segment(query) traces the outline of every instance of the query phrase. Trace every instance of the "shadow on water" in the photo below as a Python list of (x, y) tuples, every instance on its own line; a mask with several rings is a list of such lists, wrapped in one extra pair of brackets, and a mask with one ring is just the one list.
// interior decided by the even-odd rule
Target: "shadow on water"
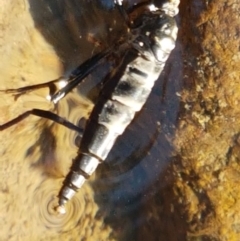
[[(169, 175), (168, 170), (171, 163), (171, 157), (174, 151), (171, 142), (174, 137), (175, 126), (176, 124), (179, 105), (179, 101), (176, 93), (181, 89), (181, 65), (178, 46), (169, 60), (164, 73), (157, 82), (149, 99), (143, 109), (126, 131), (117, 141), (107, 160), (105, 165), (100, 166), (98, 171), (99, 177), (94, 185), (95, 189), (96, 200), (100, 203), (101, 209), (98, 214), (106, 216), (106, 221), (113, 225), (121, 240), (143, 240), (141, 236), (142, 229), (148, 225), (149, 215), (143, 210), (148, 206), (152, 206), (156, 209), (161, 208), (162, 203), (167, 201), (161, 194), (165, 192), (171, 184), (171, 174)], [(154, 238), (162, 236), (158, 233), (162, 231), (166, 235), (165, 228), (169, 225), (164, 221), (172, 215), (169, 210), (165, 210), (165, 216), (161, 217), (159, 216), (158, 224), (163, 226), (157, 227), (150, 236), (144, 237), (148, 240), (163, 240)], [(178, 238), (174, 239), (165, 236), (166, 240), (186, 240), (178, 232)]]
[(30, 10), (36, 27), (54, 48), (64, 66), (64, 71), (71, 71), (82, 62), (98, 52), (103, 48), (105, 48), (119, 38), (118, 27), (115, 21), (119, 20), (119, 16), (114, 8), (113, 1), (81, 1), (81, 2), (74, 0), (70, 1), (60, 0), (43, 0), (39, 1), (35, 0), (29, 0)]
[[(99, 215), (104, 216), (107, 223), (111, 225), (121, 240), (185, 240), (185, 230), (180, 230), (173, 234), (171, 229), (175, 226), (170, 222), (178, 222), (182, 220), (173, 220), (170, 205), (166, 205), (171, 197), (168, 190), (171, 185), (171, 176), (168, 172), (173, 151), (171, 143), (174, 136), (175, 127), (179, 108), (179, 99), (176, 93), (181, 90), (182, 68), (181, 44), (178, 42), (176, 47), (166, 65), (164, 72), (157, 82), (148, 101), (141, 112), (137, 116), (126, 132), (118, 139), (112, 151), (104, 164), (99, 167), (97, 180), (92, 184), (95, 191), (95, 199), (100, 207)], [(31, 13), (36, 26), (49, 43), (53, 46), (64, 67), (63, 73), (68, 73), (77, 66), (94, 54), (109, 46), (121, 37), (123, 30), (119, 14), (114, 7), (113, 1), (101, 1), (29, 0)], [(152, 235), (144, 237), (144, 228), (148, 229), (149, 220), (156, 218), (156, 226), (152, 227)], [(160, 213), (164, 215), (156, 217), (155, 210), (160, 210), (161, 206), (168, 207)], [(93, 73), (91, 78), (95, 81), (99, 78), (99, 74)], [(146, 208), (152, 205), (152, 209)]]

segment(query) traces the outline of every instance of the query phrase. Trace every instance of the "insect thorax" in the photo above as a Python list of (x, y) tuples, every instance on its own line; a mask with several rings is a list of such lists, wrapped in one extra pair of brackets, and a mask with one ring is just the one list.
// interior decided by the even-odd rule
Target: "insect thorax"
[(175, 46), (176, 37), (177, 33), (177, 28), (176, 23), (174, 18), (166, 14), (160, 10), (155, 11), (149, 11), (142, 14), (139, 18), (135, 20), (133, 24), (134, 26), (131, 31), (133, 38), (131, 42), (132, 47), (138, 51), (142, 56), (148, 59), (153, 62), (158, 62), (165, 63), (170, 53)]

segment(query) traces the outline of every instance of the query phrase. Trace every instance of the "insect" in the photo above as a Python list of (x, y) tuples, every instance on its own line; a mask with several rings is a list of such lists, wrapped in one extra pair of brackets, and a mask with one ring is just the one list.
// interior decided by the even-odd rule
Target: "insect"
[[(87, 122), (77, 154), (59, 192), (59, 206), (55, 209), (60, 213), (65, 213), (65, 205), (75, 194), (96, 169), (98, 165), (104, 161), (107, 157), (118, 136), (122, 134), (133, 119), (136, 112), (141, 110), (147, 99), (155, 82), (162, 71), (167, 60), (175, 44), (177, 33), (177, 27), (174, 17), (177, 12), (177, 5), (178, 1), (166, 2), (160, 9), (151, 4), (144, 3), (135, 6), (133, 12), (143, 7), (142, 13), (133, 20), (130, 20), (120, 1), (116, 1), (116, 5), (124, 19), (128, 28), (128, 37), (126, 42), (117, 44), (97, 54), (76, 68), (66, 80), (66, 86), (56, 92), (52, 86), (63, 78), (41, 84), (23, 87), (18, 89), (9, 89), (4, 92), (20, 95), (33, 90), (45, 87), (49, 87), (50, 91), (50, 101), (56, 103), (60, 100), (72, 90), (90, 73), (97, 67), (100, 61), (108, 56), (117, 48), (121, 49), (122, 53), (126, 52), (130, 59), (128, 63), (124, 66), (124, 70), (119, 77), (114, 75), (109, 79), (105, 83), (98, 100)], [(12, 120), (0, 126), (1, 131), (17, 123), (30, 115), (34, 115), (49, 119), (75, 131), (82, 132), (80, 128), (52, 112), (38, 109), (33, 109), (26, 112)]]

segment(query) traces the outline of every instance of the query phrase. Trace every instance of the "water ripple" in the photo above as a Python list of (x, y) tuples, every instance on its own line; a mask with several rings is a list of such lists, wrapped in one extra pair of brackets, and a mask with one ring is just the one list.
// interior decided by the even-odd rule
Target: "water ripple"
[(35, 212), (39, 213), (39, 217), (40, 221), (44, 224), (46, 228), (53, 229), (59, 232), (66, 232), (71, 230), (78, 226), (80, 222), (81, 216), (83, 216), (85, 203), (84, 197), (83, 199), (81, 195), (79, 195), (66, 205), (66, 214), (59, 214), (54, 210), (57, 205), (58, 197), (57, 199), (58, 189), (56, 188), (51, 188), (51, 181), (45, 180), (41, 185), (35, 192)]

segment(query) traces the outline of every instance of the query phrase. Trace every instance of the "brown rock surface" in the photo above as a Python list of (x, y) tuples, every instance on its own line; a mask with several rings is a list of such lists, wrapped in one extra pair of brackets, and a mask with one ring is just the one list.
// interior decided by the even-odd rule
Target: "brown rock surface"
[(173, 143), (175, 150), (171, 163), (160, 182), (156, 186), (163, 182), (169, 183), (165, 188), (148, 203), (143, 211), (144, 215), (148, 217), (148, 225), (144, 226), (140, 235), (147, 240), (219, 240), (236, 241), (240, 240), (240, 189), (239, 180), (240, 176), (239, 153), (240, 141), (239, 137), (240, 127), (240, 82), (239, 73), (240, 55), (239, 48), (240, 32), (239, 21), (240, 1), (236, 0), (227, 1), (221, 0), (206, 1), (190, 0), (181, 0), (179, 18), (179, 29), (178, 42), (182, 50), (183, 65), (182, 82), (182, 90), (177, 93), (181, 102), (178, 123)]
[[(185, 58), (184, 75), (184, 89), (181, 94), (182, 106), (178, 129), (174, 143), (177, 149), (178, 176), (175, 189), (182, 197), (180, 198), (186, 209), (185, 213), (189, 227), (189, 236), (205, 236), (219, 240), (240, 240), (239, 226), (240, 222), (239, 202), (240, 194), (240, 187), (238, 181), (240, 176), (239, 155), (239, 150), (240, 111), (239, 107), (240, 95), (240, 84), (238, 67), (240, 63), (239, 41), (240, 33), (239, 21), (240, 1), (221, 1), (182, 1), (182, 22), (181, 27), (183, 35), (182, 40), (186, 49), (191, 49), (192, 54), (184, 53)], [(188, 13), (189, 17), (185, 18)]]

